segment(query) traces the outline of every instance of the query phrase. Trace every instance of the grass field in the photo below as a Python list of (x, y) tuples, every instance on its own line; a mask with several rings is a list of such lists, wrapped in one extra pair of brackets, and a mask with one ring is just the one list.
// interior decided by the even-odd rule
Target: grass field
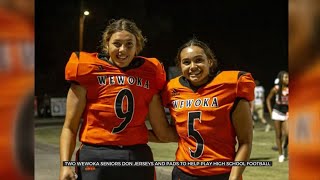
[[(277, 160), (278, 156), (277, 152), (272, 150), (271, 148), (275, 143), (275, 139), (274, 141), (275, 134), (273, 130), (269, 132), (264, 132), (262, 127), (259, 123), (255, 123), (255, 127), (253, 143), (253, 147), (251, 155), (251, 160), (256, 161), (273, 161), (273, 167), (247, 167), (244, 173), (243, 178), (245, 180), (288, 180), (288, 160), (280, 164)], [(59, 143), (59, 138), (61, 130), (61, 126), (49, 126), (51, 127), (35, 128), (35, 136), (36, 142), (50, 144), (58, 147)], [(154, 159), (157, 161), (174, 161), (175, 152), (177, 147), (176, 143), (149, 143), (154, 155)], [(172, 169), (172, 167), (164, 167), (167, 169)]]

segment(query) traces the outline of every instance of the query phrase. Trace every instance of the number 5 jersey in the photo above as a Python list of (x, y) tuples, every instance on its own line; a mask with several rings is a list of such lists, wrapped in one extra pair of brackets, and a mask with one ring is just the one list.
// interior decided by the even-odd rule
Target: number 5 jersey
[(145, 121), (148, 111), (149, 104), (154, 94), (158, 93), (164, 86), (166, 79), (165, 72), (161, 63), (155, 58), (136, 57), (127, 68), (119, 68), (113, 65), (104, 54), (80, 52), (73, 52), (65, 68), (65, 79), (81, 85), (87, 90), (86, 101), (86, 106), (82, 116), (83, 120), (80, 131), (79, 138), (81, 142), (100, 145), (125, 145), (146, 144), (148, 141), (148, 132)]
[[(234, 161), (235, 156), (236, 134), (232, 122), (232, 113), (240, 99), (245, 99), (250, 102), (254, 99), (254, 89), (255, 85), (250, 73), (246, 73), (238, 71), (222, 71), (214, 77), (210, 79), (208, 83), (198, 88), (193, 87), (183, 76), (172, 79), (165, 87), (162, 96), (164, 106), (168, 107), (175, 124), (176, 129), (179, 135), (178, 148), (176, 152), (176, 161)], [(231, 171), (231, 167), (195, 166), (177, 166), (181, 170), (192, 175), (205, 176), (227, 173)]]

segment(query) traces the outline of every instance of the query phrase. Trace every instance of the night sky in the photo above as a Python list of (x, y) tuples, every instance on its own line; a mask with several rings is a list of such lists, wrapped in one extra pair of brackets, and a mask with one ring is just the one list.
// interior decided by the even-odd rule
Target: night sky
[(268, 93), (278, 72), (288, 69), (287, 56), (287, 32), (288, 2), (280, 0), (276, 1), (268, 1), (246, 0), (239, 1), (229, 0), (218, 1), (186, 0), (181, 1), (175, 0), (87, 0), (65, 0), (45, 1), (37, 0), (35, 5), (36, 43), (36, 61), (35, 65), (36, 95), (40, 96), (46, 93), (52, 97), (66, 97), (69, 85), (64, 79), (64, 69), (71, 52), (79, 50), (79, 18), (81, 9), (90, 11), (90, 15), (85, 18), (83, 51), (96, 52), (100, 43), (102, 33), (111, 18), (127, 18), (136, 22), (148, 40), (145, 48), (140, 55), (148, 57), (155, 57), (164, 63), (165, 67), (173, 66), (177, 50), (182, 44), (194, 36), (207, 43), (213, 50), (218, 60), (221, 70), (241, 70), (251, 72), (254, 78), (259, 80)]

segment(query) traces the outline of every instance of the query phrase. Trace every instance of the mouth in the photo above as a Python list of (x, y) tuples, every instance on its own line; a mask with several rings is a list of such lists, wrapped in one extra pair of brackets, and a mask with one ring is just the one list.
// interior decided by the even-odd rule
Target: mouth
[(201, 75), (201, 71), (198, 71), (194, 72), (190, 72), (189, 75), (191, 78), (195, 78), (200, 76)]
[(119, 61), (123, 61), (127, 60), (128, 56), (120, 55), (115, 56), (117, 57), (117, 59), (121, 60)]

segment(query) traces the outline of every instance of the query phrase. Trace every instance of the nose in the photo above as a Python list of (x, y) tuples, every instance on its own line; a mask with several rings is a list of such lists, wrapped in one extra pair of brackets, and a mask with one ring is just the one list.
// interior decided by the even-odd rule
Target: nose
[(190, 68), (190, 69), (194, 69), (197, 68), (197, 67), (196, 63), (192, 62), (191, 61)]
[(119, 51), (121, 52), (125, 50), (125, 45), (124, 44), (120, 46)]

